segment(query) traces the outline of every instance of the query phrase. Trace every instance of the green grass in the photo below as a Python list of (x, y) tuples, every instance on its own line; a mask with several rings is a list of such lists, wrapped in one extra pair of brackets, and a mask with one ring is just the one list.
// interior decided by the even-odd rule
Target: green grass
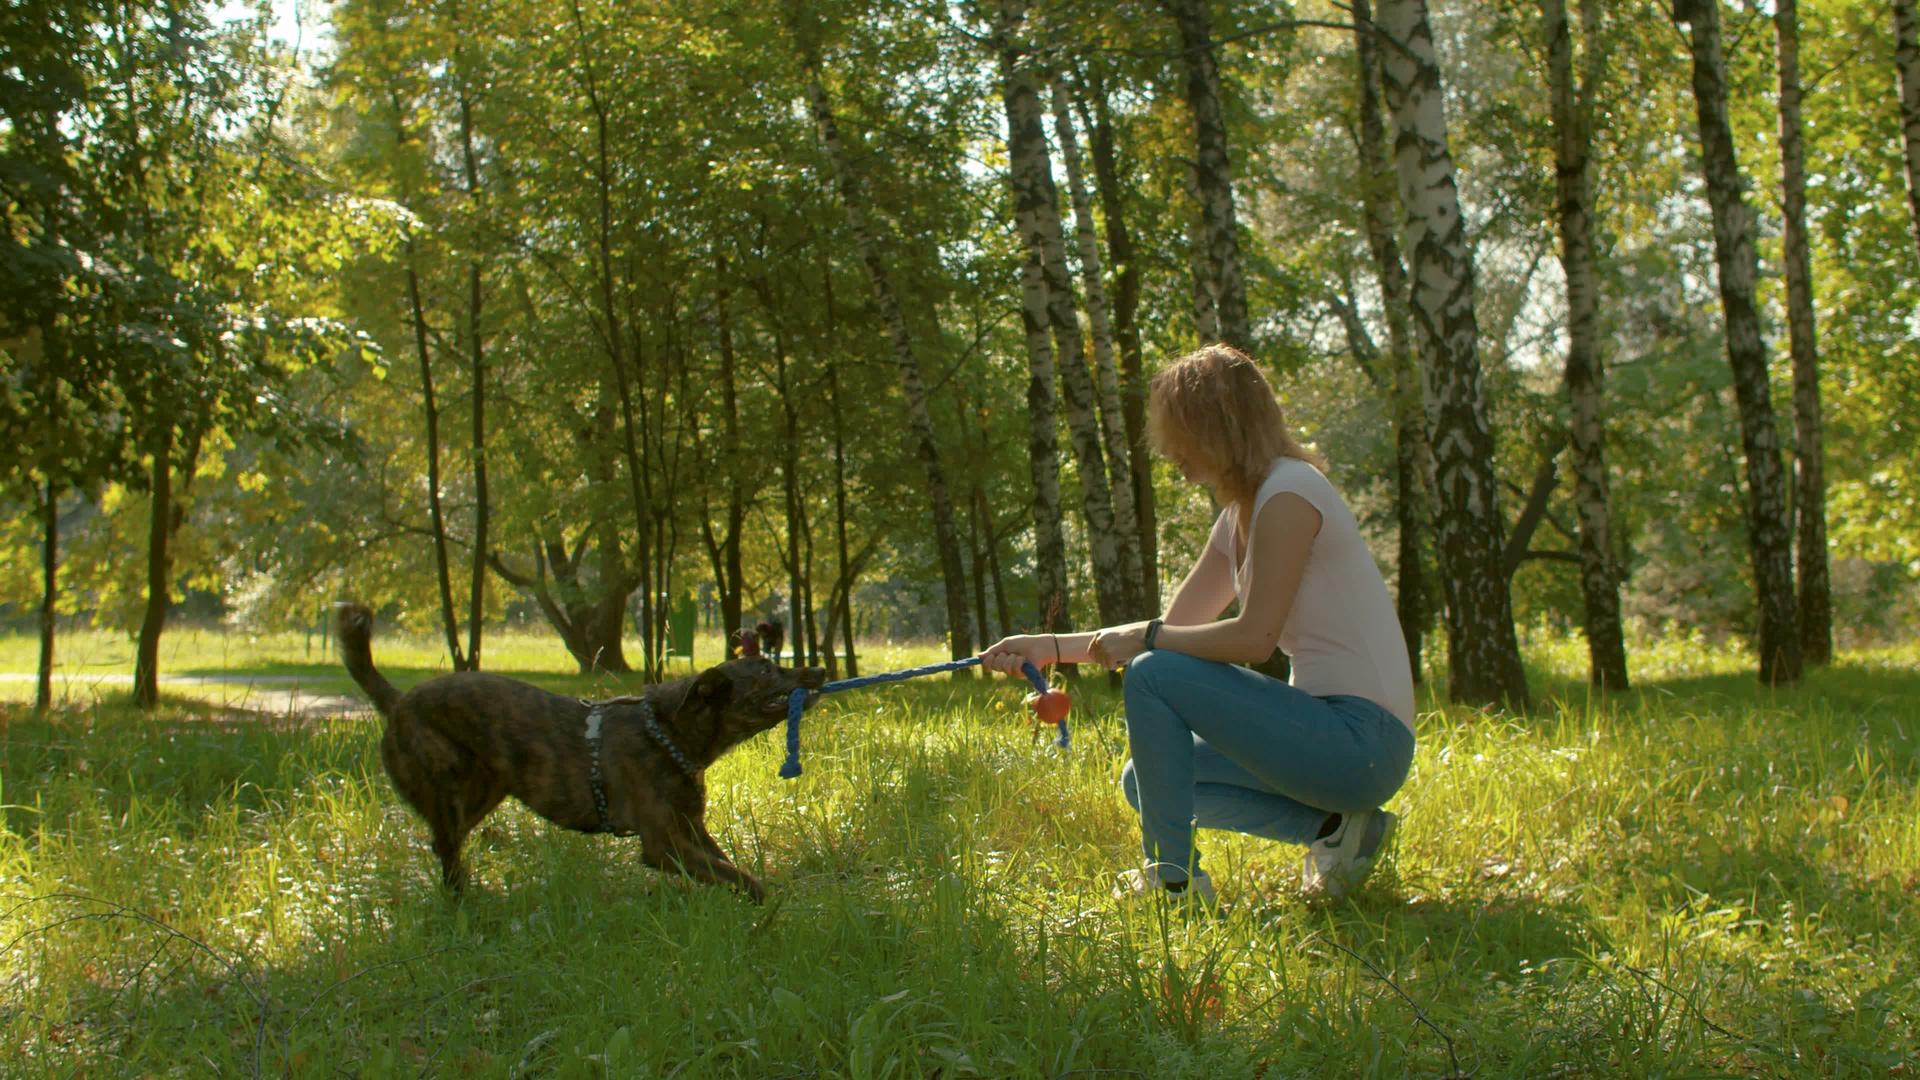
[[(1119, 905), (1105, 894), (1111, 873), (1136, 859), (1136, 832), (1114, 782), (1125, 748), (1117, 697), (1096, 677), (1075, 690), (1076, 749), (1062, 757), (1020, 719), (1018, 683), (928, 680), (829, 697), (808, 720), (805, 777), (779, 781), (777, 736), (750, 743), (713, 770), (711, 820), (720, 842), (769, 882), (767, 907), (642, 869), (632, 842), (561, 832), (514, 805), (492, 817), (469, 846), (476, 884), (457, 904), (438, 893), (423, 831), (380, 773), (373, 719), (261, 722), (178, 701), (150, 718), (113, 704), (77, 705), (43, 722), (6, 706), (0, 770), (0, 1072), (10, 1076), (167, 1074), (920, 1077), (1587, 1076), (1915, 1075), (1920, 994), (1920, 647), (1850, 654), (1794, 692), (1761, 692), (1741, 655), (1685, 640), (1635, 643), (1636, 692), (1590, 701), (1579, 646), (1536, 636), (1528, 646), (1539, 706), (1522, 720), (1428, 706), (1413, 775), (1393, 805), (1406, 819), (1396, 855), (1355, 901), (1312, 907), (1292, 898), (1298, 852), (1245, 837), (1201, 835), (1224, 904), (1211, 918)], [(226, 645), (217, 666), (255, 671), (305, 663), (292, 641)], [(431, 644), (381, 640), (378, 655), (401, 668), (432, 669)], [(540, 653), (526, 669), (563, 682), (567, 665)], [(909, 651), (868, 663), (875, 670), (928, 659)], [(213, 666), (211, 641), (194, 646), (191, 663)], [(498, 664), (526, 655), (502, 637)]]

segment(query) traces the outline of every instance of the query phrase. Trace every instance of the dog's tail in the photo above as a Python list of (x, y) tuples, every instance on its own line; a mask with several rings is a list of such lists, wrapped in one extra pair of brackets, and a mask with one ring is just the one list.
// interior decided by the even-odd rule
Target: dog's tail
[(374, 616), (367, 606), (356, 603), (341, 603), (336, 605), (335, 630), (345, 666), (354, 680), (371, 699), (377, 710), (385, 717), (401, 694), (373, 665), (370, 644)]

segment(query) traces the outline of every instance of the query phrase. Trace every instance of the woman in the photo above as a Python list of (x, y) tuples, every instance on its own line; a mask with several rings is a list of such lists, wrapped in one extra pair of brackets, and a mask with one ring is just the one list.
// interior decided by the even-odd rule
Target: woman
[[(1379, 809), (1408, 774), (1414, 747), (1414, 699), (1409, 659), (1387, 590), (1347, 506), (1322, 473), (1319, 460), (1292, 437), (1271, 387), (1250, 357), (1219, 344), (1186, 356), (1153, 378), (1149, 407), (1150, 438), (1189, 481), (1208, 485), (1222, 509), (1202, 554), (1159, 619), (1078, 634), (1008, 636), (981, 654), (985, 668), (1016, 674), (1022, 663), (1091, 662), (1126, 669), (1124, 697), (1130, 753), (1122, 787), (1140, 816), (1145, 867), (1123, 873), (1118, 894), (1184, 893), (1210, 900), (1214, 890), (1193, 849), (1193, 827), (1228, 829), (1307, 846), (1301, 887), (1308, 896), (1343, 896), (1361, 883), (1395, 827), (1397, 816)], [(1236, 665), (1265, 660), (1278, 646), (1292, 658), (1291, 685)], [(1221, 617), (1237, 598), (1238, 614)]]

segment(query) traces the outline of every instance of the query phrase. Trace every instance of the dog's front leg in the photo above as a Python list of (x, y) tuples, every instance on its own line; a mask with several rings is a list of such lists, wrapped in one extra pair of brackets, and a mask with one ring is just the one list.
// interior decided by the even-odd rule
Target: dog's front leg
[(765, 890), (758, 880), (738, 867), (708, 838), (702, 844), (703, 828), (698, 834), (676, 830), (670, 834), (659, 836), (643, 836), (643, 859), (647, 864), (663, 871), (676, 869), (698, 880), (715, 884), (727, 884), (743, 892), (756, 903), (764, 902)]

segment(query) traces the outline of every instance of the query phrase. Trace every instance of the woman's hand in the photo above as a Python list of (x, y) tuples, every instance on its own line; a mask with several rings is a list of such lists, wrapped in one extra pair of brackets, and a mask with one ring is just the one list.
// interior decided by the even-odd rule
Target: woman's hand
[(1040, 635), (1016, 635), (1005, 637), (979, 654), (984, 668), (991, 671), (1015, 675), (1021, 674), (1023, 663), (1031, 663), (1042, 670), (1054, 664), (1060, 655), (1056, 637), (1050, 634)]
[(1122, 667), (1140, 653), (1146, 651), (1145, 636), (1150, 622), (1141, 621), (1098, 630), (1093, 636), (1089, 651), (1090, 659), (1104, 667), (1114, 669)]

